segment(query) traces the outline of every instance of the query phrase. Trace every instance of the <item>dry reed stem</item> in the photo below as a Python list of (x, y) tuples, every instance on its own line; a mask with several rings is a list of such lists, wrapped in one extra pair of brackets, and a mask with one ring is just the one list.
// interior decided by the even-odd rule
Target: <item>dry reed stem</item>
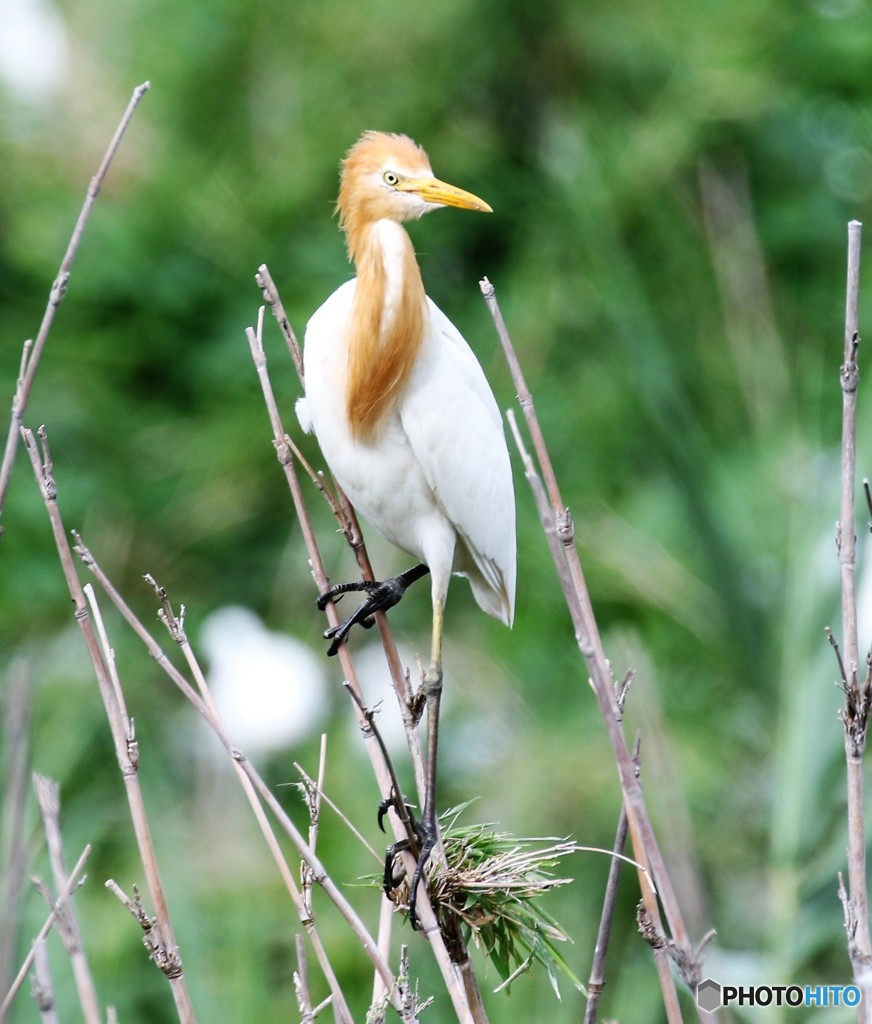
[(5, 992), (11, 981), (27, 866), (27, 848), (25, 830), (28, 785), (30, 705), (30, 677), (28, 665), (23, 659), (15, 659), (9, 668), (5, 699), (2, 745), (3, 751), (2, 776), (5, 782), (0, 830), (0, 864), (4, 865), (0, 879), (0, 992)]
[(90, 181), (85, 200), (49, 294), (49, 299), (35, 341), (25, 341), (20, 370), (12, 402), (10, 426), (0, 471), (0, 517), (5, 502), (20, 435), (20, 431), (39, 361), (57, 310), (66, 293), (74, 260), (89, 216), (125, 132), (141, 99), (150, 86), (148, 81), (135, 88), (95, 175)]
[[(652, 872), (645, 845), (634, 835), (634, 850), (645, 912), (649, 933), (657, 938), (657, 943), (653, 946), (661, 983), (665, 988), (663, 993), (665, 1005), (673, 1010), (678, 1006), (674, 983), (668, 970), (664, 970), (663, 958), (657, 954), (657, 949), (666, 948), (656, 891), (652, 882)], [(525, 470), (525, 475), (531, 487), (547, 540), (562, 582), (572, 588), (572, 582), (568, 567), (562, 565), (563, 555), (563, 546), (542, 481), (521, 436), (513, 411), (508, 409), (507, 418)], [(614, 722), (621, 735), (622, 703), (617, 699), (623, 688), (610, 688), (611, 699), (608, 706), (613, 710)], [(569, 607), (574, 613), (581, 614), (581, 603), (573, 598), (573, 592), (571, 588), (566, 594)], [(633, 821), (628, 812), (627, 825), (632, 834)], [(681, 1019), (680, 1015), (668, 1017), (670, 1024)], [(626, 792), (624, 798), (624, 808), (628, 806)], [(634, 778), (638, 781), (634, 766)]]
[(3, 1001), (0, 1005), (0, 1024), (2, 1024), (11, 1005), (34, 961), (37, 945), (43, 941), (53, 926), (61, 908), (61, 901), (70, 897), (78, 884), (79, 877), (91, 852), (91, 845), (87, 844), (75, 865), (69, 877), (59, 891), (58, 899), (32, 944), (30, 952), (26, 956)]
[(76, 551), (127, 623), (145, 645), (150, 655), (210, 726), (235, 763), (239, 764), (258, 796), (277, 820), (302, 857), (313, 867), (323, 887), (352, 928), (377, 969), (393, 980), (387, 965), (372, 956), (372, 941), (356, 914), (335, 885), (326, 875), (323, 867), (309, 849), (303, 838), (246, 756), (233, 745), (221, 721), (214, 716), (205, 702), (172, 663), (108, 578), (78, 535), (74, 533), (76, 540)]
[[(263, 342), (263, 315), (261, 306), (256, 329), (249, 327), (246, 332), (270, 420), (278, 460), (284, 471), (306, 545), (313, 577), (319, 592), (327, 591), (329, 582), (296, 472), (292, 445), (283, 425), (269, 377)], [(423, 933), (430, 943), (459, 1020), (482, 1024), (487, 1020), (482, 1006), (469, 1006), (469, 982), (462, 977), (462, 966), (452, 962), (422, 879), (418, 895), (418, 914)], [(366, 716), (366, 708), (349, 649), (344, 643), (338, 653), (365, 741), (365, 745), (381, 794), (387, 799), (395, 790), (395, 774)], [(386, 617), (378, 612), (375, 617), (382, 639), (401, 709), (408, 706), (407, 692), (408, 680), (403, 672)], [(345, 531), (365, 578), (372, 579), (373, 575), (353, 510), (337, 487), (337, 493), (346, 526)], [(280, 323), (284, 322), (292, 337), (277, 291), (269, 278), (267, 268), (262, 265), (256, 277), (263, 290), (270, 293), (269, 303)], [(423, 762), (417, 729), (406, 729), (420, 794), (423, 787)], [(411, 836), (401, 820), (389, 815), (396, 839), (401, 842)], [(325, 609), (330, 626), (339, 624), (339, 616), (333, 603), (329, 601)], [(408, 850), (402, 853), (408, 876), (412, 875), (416, 863)]]
[(338, 818), (354, 837), (355, 841), (360, 844), (380, 867), (384, 867), (384, 857), (377, 852), (367, 839), (334, 801), (330, 797), (328, 793), (319, 787), (319, 783), (311, 778), (305, 770), (298, 762), (294, 762), (293, 767), (301, 777), (302, 781), (301, 786), (305, 789), (307, 805), (311, 807), (311, 803), (316, 799), (324, 804), (335, 813)]
[(50, 972), (47, 948), (45, 939), (34, 944), (34, 956), (33, 973), (31, 979), (31, 995), (40, 1013), (42, 1024), (57, 1024), (57, 1018), (52, 981)]
[[(316, 927), (309, 893), (305, 884), (301, 890), (295, 880), (258, 795), (257, 790), (246, 770), (246, 759), (231, 742), (226, 726), (220, 716), (197, 658), (188, 640), (184, 627), (184, 609), (176, 616), (166, 591), (148, 574), (145, 579), (152, 586), (161, 602), (161, 618), (174, 641), (179, 645), (199, 691), (207, 721), (215, 730), (224, 745), (231, 753), (233, 766), (268, 848), (271, 853), (303, 926), (307, 933), (331, 993), (337, 1021), (341, 1024), (353, 1024), (353, 1019), (339, 982)], [(312, 879), (316, 877), (315, 867), (303, 856), (303, 872), (305, 878)], [(305, 847), (312, 861), (315, 862), (314, 847)]]
[[(584, 1024), (596, 1024), (600, 997), (605, 985), (605, 964), (617, 900), (617, 892), (622, 860), (618, 856), (614, 856), (610, 865), (589, 979), (587, 986), (587, 1000), (584, 1019)], [(613, 852), (618, 855), (623, 853), (628, 831), (628, 823), (626, 807), (622, 804), (613, 845)], [(637, 734), (633, 752), (634, 760), (638, 764), (639, 760), (640, 736)]]
[(265, 301), (270, 307), (286, 342), (301, 385), (305, 388), (305, 382), (302, 352), (285, 310), (277, 288), (272, 278), (267, 265), (263, 264), (258, 269), (255, 279), (262, 292)]
[[(326, 765), (327, 735), (322, 733), (320, 746), (317, 781), (309, 780), (310, 785), (303, 785), (310, 819), (308, 842), (312, 852), (316, 852), (320, 825), (320, 815)], [(314, 918), (313, 903), (313, 875), (304, 861), (301, 865), (301, 876), (302, 896), (310, 917)]]
[[(364, 739), (375, 741), (381, 753), (381, 757), (390, 779), (390, 792), (401, 796), (398, 807), (396, 802), (392, 806), (399, 820), (399, 824), (394, 826), (395, 839), (404, 833), (411, 837), (413, 833), (411, 814), (402, 793), (394, 765), (380, 731), (376, 723), (376, 709), (363, 705), (360, 695), (347, 680), (343, 683), (349, 696), (356, 707), (359, 715), (358, 722), (362, 719), (364, 724), (360, 726)], [(415, 728), (410, 723), (406, 723), (407, 737), (409, 734), (409, 728)], [(403, 706), (409, 711), (409, 705)]]
[[(271, 835), (271, 830), (263, 815), (258, 801), (266, 805), (300, 855), (313, 870), (315, 879), (346, 920), (378, 973), (393, 987), (393, 977), (386, 961), (379, 957), (376, 945), (357, 915), (340, 890), (331, 880), (269, 788), (243, 753), (233, 745), (221, 720), (172, 663), (108, 578), (75, 531), (77, 553), (130, 627), (143, 643), (151, 656), (209, 725), (245, 778), (243, 788), (275, 858), (284, 864), (279, 870), (298, 909), (296, 884)], [(316, 930), (312, 928), (309, 935), (328, 983), (333, 971)], [(175, 616), (165, 614), (169, 603), (163, 588), (156, 587), (164, 605), (164, 621), (172, 632)], [(310, 923), (301, 911), (301, 920), (308, 932)], [(249, 793), (254, 792), (254, 802)]]
[[(387, 960), (390, 956), (393, 920), (394, 918), (395, 906), (382, 891), (380, 896), (377, 938), (378, 946), (381, 953)], [(376, 976), (373, 982), (373, 988), (371, 1002), (371, 1006), (386, 1002), (387, 991), (381, 978)]]
[(122, 776), (140, 856), (156, 918), (155, 930), (163, 946), (175, 961), (164, 970), (174, 999), (181, 1024), (194, 1024), (196, 1019), (177, 951), (177, 946), (166, 902), (138, 775), (138, 748), (134, 738), (130, 721), (119, 706), (115, 687), (93, 626), (84, 589), (77, 576), (72, 553), (57, 503), (57, 491), (45, 429), (40, 427), (41, 454), (30, 430), (22, 428), (24, 443), (47, 510), (59, 557), (74, 607), (74, 616), (80, 628), (97, 680), (115, 747), (116, 757)]
[(872, 683), (868, 669), (861, 677), (859, 660), (855, 571), (856, 567), (855, 499), (856, 475), (856, 413), (859, 370), (857, 359), (859, 347), (858, 316), (861, 222), (851, 221), (848, 225), (848, 237), (844, 359), (840, 371), (840, 382), (843, 395), (840, 516), (837, 528), (837, 545), (840, 568), (841, 588), (842, 648), (831, 639), (838, 657), (846, 701), (840, 716), (843, 725), (846, 758), (848, 827), (848, 891), (840, 880), (839, 891), (844, 910), (849, 952), (855, 981), (864, 993), (858, 1008), (858, 1020), (872, 1022), (872, 941), (870, 937), (865, 833), (863, 763), (866, 744)]
[[(651, 871), (673, 939), (667, 948), (676, 950), (678, 967), (686, 984), (693, 990), (701, 977), (700, 948), (691, 944), (683, 915), (650, 821), (641, 788), (621, 725), (622, 715), (617, 700), (609, 663), (605, 655), (574, 538), (574, 529), (569, 509), (563, 501), (530, 393), (497, 302), (493, 286), (486, 278), (481, 281), (481, 288), (500, 338), (533, 443), (541, 478), (528, 454), (522, 451), (527, 478), (530, 483), (576, 633), (576, 640), (589, 672), (589, 681), (597, 699), (616, 762), (636, 859)], [(670, 1024), (681, 1020), (677, 999), (673, 996), (674, 982), (658, 967)], [(659, 907), (644, 884), (642, 893), (651, 926), (661, 931)], [(521, 434), (513, 427), (517, 443)], [(699, 1011), (701, 1018), (708, 1018), (704, 1011)]]
[(312, 1020), (312, 1004), (308, 981), (308, 968), (305, 943), (302, 936), (298, 933), (295, 937), (295, 946), (297, 965), (294, 975), (294, 984), (298, 1007), (301, 1017), (301, 1021), (307, 1021)]
[[(86, 954), (80, 925), (72, 902), (59, 896), (57, 901), (61, 908), (57, 923), (57, 929), (70, 960), (85, 1024), (103, 1024), (95, 985)], [(60, 819), (60, 786), (57, 781), (35, 773), (33, 781), (44, 829), (55, 888), (59, 893), (68, 876), (64, 864)]]

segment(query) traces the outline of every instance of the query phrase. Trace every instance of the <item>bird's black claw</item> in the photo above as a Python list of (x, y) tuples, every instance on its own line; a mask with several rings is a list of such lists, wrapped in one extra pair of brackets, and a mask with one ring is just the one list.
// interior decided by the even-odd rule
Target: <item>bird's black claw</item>
[(340, 624), (324, 631), (324, 638), (332, 641), (328, 650), (328, 656), (334, 656), (354, 625), (358, 624), (369, 630), (374, 624), (374, 614), (379, 611), (386, 611), (398, 603), (409, 585), (430, 570), (423, 564), (383, 581), (372, 581), (364, 580), (335, 585), (318, 596), (315, 603), (320, 610), (324, 610), (329, 602), (337, 602), (347, 592), (363, 592), (368, 596), (353, 613)]
[(319, 594), (316, 600), (316, 605), (318, 609), (323, 611), (329, 602), (338, 603), (347, 592), (366, 592), (373, 585), (371, 581), (361, 580), (347, 583), (337, 584), (331, 587), (327, 590)]
[(378, 806), (377, 822), (380, 829), (383, 833), (385, 832), (384, 823), (384, 819), (390, 807), (395, 806), (395, 798), (392, 796), (381, 800)]
[(377, 822), (381, 831), (385, 833), (384, 820), (389, 809), (394, 808), (402, 820), (406, 821), (413, 837), (419, 846), (423, 840), (424, 835), (419, 822), (414, 813), (414, 806), (403, 796), (397, 796), (395, 793), (382, 799), (378, 806)]
[(408, 839), (404, 839), (389, 845), (386, 849), (383, 878), (383, 891), (388, 899), (392, 899), (392, 894), (402, 880), (404, 875), (404, 871), (397, 875), (394, 870), (396, 855), (402, 851), (408, 849), (410, 844)]

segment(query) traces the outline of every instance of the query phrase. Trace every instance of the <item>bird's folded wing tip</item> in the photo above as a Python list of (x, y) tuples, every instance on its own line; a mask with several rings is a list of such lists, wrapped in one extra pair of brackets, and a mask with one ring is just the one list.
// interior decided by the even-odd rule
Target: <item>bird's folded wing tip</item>
[(301, 427), (306, 433), (313, 433), (313, 424), (308, 403), (306, 397), (300, 397), (295, 404), (295, 411)]

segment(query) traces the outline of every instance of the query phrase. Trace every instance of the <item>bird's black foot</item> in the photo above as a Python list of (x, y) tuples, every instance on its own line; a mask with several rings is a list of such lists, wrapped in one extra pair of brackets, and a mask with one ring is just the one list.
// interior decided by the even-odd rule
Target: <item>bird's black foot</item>
[(383, 887), (386, 896), (392, 900), (394, 892), (403, 879), (405, 873), (396, 871), (397, 854), (410, 849), (413, 854), (417, 854), (417, 861), (410, 885), (409, 908), (409, 918), (413, 928), (417, 929), (417, 919), (416, 906), (418, 884), (436, 841), (436, 830), (430, 829), (414, 815), (412, 808), (405, 799), (394, 795), (382, 800), (379, 805), (378, 816), (379, 827), (384, 831), (384, 818), (389, 808), (394, 808), (406, 822), (410, 837), (387, 846), (384, 870)]
[(393, 902), (397, 902), (394, 893), (406, 876), (405, 869), (397, 863), (397, 855), (410, 848), (410, 842), (407, 838), (395, 842), (386, 847), (382, 888), (385, 896)]
[(364, 592), (368, 596), (350, 617), (335, 627), (331, 627), (324, 631), (324, 638), (331, 640), (328, 656), (335, 655), (355, 624), (359, 624), (365, 628), (370, 628), (373, 624), (373, 613), (380, 611), (386, 611), (398, 603), (409, 585), (429, 572), (427, 565), (421, 564), (396, 576), (383, 581), (361, 581), (335, 585), (318, 597), (316, 604), (323, 611), (329, 601), (338, 601), (347, 592)]
[(424, 838), (412, 807), (404, 797), (395, 794), (381, 800), (378, 807), (377, 821), (381, 831), (385, 833), (384, 820), (387, 813), (393, 807), (407, 828), (408, 838), (391, 843), (386, 850), (383, 881), (383, 891), (390, 900), (394, 891), (403, 879), (403, 872), (396, 872), (396, 855), (410, 848), (414, 854), (422, 847)]
[[(410, 840), (404, 839), (389, 845), (386, 850), (383, 880), (383, 889), (387, 898), (395, 901), (394, 892), (406, 876), (403, 870), (398, 871), (396, 865), (396, 855), (412, 847)], [(435, 834), (425, 835), (410, 884), (409, 903), (409, 920), (413, 929), (417, 930), (418, 926), (417, 910), (416, 910), (418, 886), (426, 866), (436, 842)]]

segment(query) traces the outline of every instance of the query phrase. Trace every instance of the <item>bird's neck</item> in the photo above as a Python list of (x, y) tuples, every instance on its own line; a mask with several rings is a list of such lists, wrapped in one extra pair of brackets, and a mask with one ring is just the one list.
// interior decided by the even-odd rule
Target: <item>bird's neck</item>
[(348, 370), (347, 409), (349, 424), (355, 436), (365, 439), (375, 434), (384, 417), (402, 393), (417, 359), (423, 339), (426, 308), (425, 291), (410, 238), (400, 223), (384, 219), (358, 227), (351, 224), (346, 228), (349, 253), (356, 266), (357, 279), (348, 344), (349, 361)]

